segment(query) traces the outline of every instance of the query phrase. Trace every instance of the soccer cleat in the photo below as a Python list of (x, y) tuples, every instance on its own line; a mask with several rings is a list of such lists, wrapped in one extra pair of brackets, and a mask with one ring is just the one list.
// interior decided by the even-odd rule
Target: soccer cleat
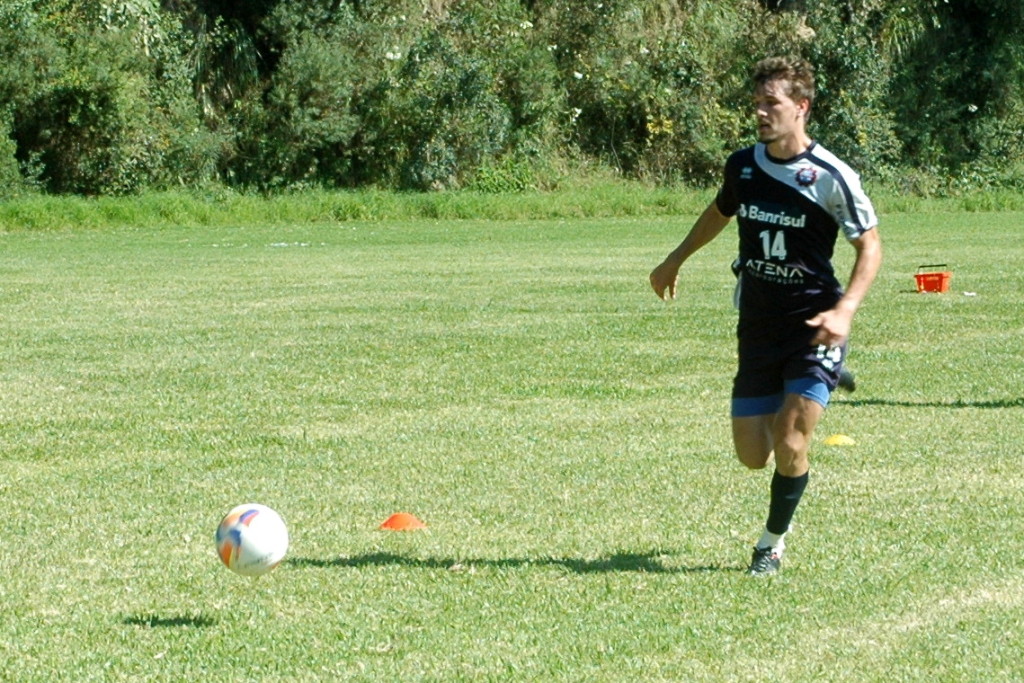
[(838, 388), (842, 389), (847, 392), (852, 393), (856, 390), (856, 382), (854, 374), (845, 368), (842, 368), (839, 375), (838, 384)]
[(750, 565), (748, 569), (748, 575), (757, 577), (764, 576), (768, 576), (777, 573), (780, 569), (781, 559), (775, 549), (769, 547), (763, 548), (759, 548), (755, 547)]

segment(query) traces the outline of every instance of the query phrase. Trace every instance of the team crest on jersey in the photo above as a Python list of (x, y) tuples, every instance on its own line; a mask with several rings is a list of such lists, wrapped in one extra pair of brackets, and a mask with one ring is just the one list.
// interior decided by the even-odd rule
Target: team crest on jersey
[(808, 187), (814, 184), (817, 178), (817, 170), (812, 167), (806, 167), (798, 170), (796, 174), (796, 180), (799, 185), (803, 187)]
[(753, 175), (753, 168), (749, 167), (743, 167), (741, 171), (740, 180), (748, 180), (752, 179)]

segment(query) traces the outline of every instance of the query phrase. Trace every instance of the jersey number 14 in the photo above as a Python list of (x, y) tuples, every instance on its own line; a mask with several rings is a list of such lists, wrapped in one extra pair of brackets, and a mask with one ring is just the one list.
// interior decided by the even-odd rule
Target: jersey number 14
[(785, 261), (787, 255), (787, 251), (785, 241), (785, 232), (781, 230), (772, 235), (771, 231), (765, 230), (760, 233), (765, 260), (770, 260), (774, 258), (781, 261)]

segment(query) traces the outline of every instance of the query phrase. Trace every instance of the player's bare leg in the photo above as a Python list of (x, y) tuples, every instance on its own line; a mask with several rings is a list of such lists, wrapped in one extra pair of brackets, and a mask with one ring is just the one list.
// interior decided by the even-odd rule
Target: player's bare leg
[(775, 457), (775, 471), (771, 484), (771, 498), (765, 530), (756, 545), (748, 572), (755, 576), (769, 575), (778, 571), (785, 546), (784, 537), (807, 483), (809, 467), (808, 453), (813, 432), (825, 409), (818, 402), (795, 394), (787, 394), (782, 407), (776, 415), (733, 418), (734, 443), (738, 459), (750, 469), (762, 469)]
[(805, 474), (809, 468), (808, 454), (813, 433), (824, 411), (824, 407), (816, 401), (794, 394), (787, 394), (782, 408), (775, 418), (773, 428), (775, 450), (776, 470), (785, 477), (796, 477)]
[(741, 463), (751, 469), (762, 469), (772, 460), (774, 448), (774, 430), (775, 414), (746, 417), (735, 417), (732, 421), (733, 440), (736, 454)]

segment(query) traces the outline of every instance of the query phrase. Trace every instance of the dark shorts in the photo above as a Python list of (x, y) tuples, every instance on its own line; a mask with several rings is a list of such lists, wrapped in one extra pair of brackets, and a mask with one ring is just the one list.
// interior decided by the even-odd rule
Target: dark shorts
[(738, 331), (739, 368), (734, 379), (732, 398), (732, 413), (735, 418), (775, 413), (781, 406), (786, 393), (795, 393), (816, 401), (823, 406), (827, 405), (830, 392), (835, 389), (846, 353), (846, 346), (829, 348), (810, 344), (816, 330), (807, 326), (802, 316), (792, 319), (773, 319), (753, 321), (741, 321)]

